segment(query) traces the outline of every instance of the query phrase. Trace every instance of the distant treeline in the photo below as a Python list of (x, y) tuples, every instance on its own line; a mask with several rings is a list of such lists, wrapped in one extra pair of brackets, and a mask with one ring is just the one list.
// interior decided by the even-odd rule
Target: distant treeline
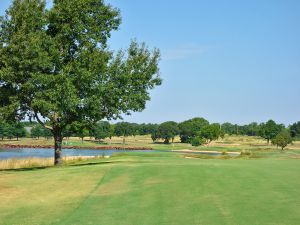
[(20, 122), (14, 123), (9, 123), (1, 122), (0, 120), (0, 137), (3, 141), (4, 138), (10, 139), (17, 138), (17, 139), (21, 137), (29, 136), (29, 134), (24, 127), (24, 123)]
[[(194, 145), (197, 145), (210, 142), (219, 138), (223, 138), (225, 134), (233, 135), (261, 136), (269, 142), (275, 138), (279, 134), (283, 131), (287, 131), (292, 138), (300, 137), (300, 121), (293, 124), (288, 127), (282, 124), (278, 124), (271, 120), (259, 124), (255, 122), (245, 125), (240, 125), (228, 123), (218, 124), (220, 123), (209, 123), (205, 118), (194, 118), (180, 123), (170, 121), (159, 124), (141, 124), (125, 122), (119, 122), (115, 124), (111, 124), (106, 121), (101, 121), (91, 125), (78, 123), (68, 127), (63, 134), (65, 138), (72, 137), (79, 137), (83, 139), (85, 137), (93, 137), (97, 140), (101, 140), (105, 138), (111, 138), (113, 136), (123, 137), (124, 143), (126, 137), (140, 135), (151, 135), (152, 140), (154, 142), (160, 139), (166, 143), (173, 142), (174, 138), (179, 135), (182, 143), (190, 143)], [(34, 138), (38, 138), (42, 137), (47, 138), (53, 137), (51, 131), (43, 127), (36, 122), (22, 122), (10, 124), (4, 122), (0, 122), (0, 138), (16, 138), (28, 136)], [(29, 127), (26, 131), (25, 127)]]

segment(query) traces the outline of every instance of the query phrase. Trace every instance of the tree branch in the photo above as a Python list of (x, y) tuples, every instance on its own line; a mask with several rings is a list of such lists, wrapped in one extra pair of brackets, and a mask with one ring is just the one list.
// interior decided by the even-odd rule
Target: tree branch
[(37, 113), (34, 111), (34, 115), (37, 120), (43, 127), (48, 129), (52, 130), (54, 129), (50, 126), (47, 126), (46, 124), (42, 122)]

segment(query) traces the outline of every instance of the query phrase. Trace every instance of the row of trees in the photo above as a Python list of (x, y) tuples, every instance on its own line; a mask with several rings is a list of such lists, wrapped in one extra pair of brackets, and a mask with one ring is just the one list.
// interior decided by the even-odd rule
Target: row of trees
[(216, 123), (211, 124), (206, 120), (202, 118), (193, 118), (195, 119), (188, 120), (178, 124), (176, 122), (172, 121), (165, 122), (159, 125), (156, 131), (151, 136), (153, 141), (156, 141), (158, 139), (163, 139), (164, 143), (168, 144), (171, 140), (173, 143), (175, 136), (179, 135), (182, 143), (199, 143), (194, 145), (199, 145), (205, 143), (209, 143), (212, 141), (224, 136), (224, 132), (220, 129), (220, 125)]
[(33, 138), (35, 138), (40, 139), (38, 138), (43, 137), (47, 139), (51, 138), (53, 136), (50, 130), (45, 128), (41, 125), (39, 124), (35, 124), (31, 129), (30, 131), (32, 139)]
[(4, 138), (6, 138), (10, 139), (17, 138), (17, 140), (21, 137), (25, 137), (28, 133), (27, 134), (25, 127), (24, 129), (24, 124), (19, 122), (15, 123), (9, 123), (1, 122), (0, 120), (0, 137), (3, 141)]
[[(115, 124), (111, 124), (106, 121), (99, 122), (89, 128), (79, 129), (71, 134), (73, 136), (77, 136), (81, 137), (88, 136), (95, 137), (96, 140), (100, 140), (109, 137), (116, 136), (123, 137), (123, 141), (125, 144), (125, 138), (129, 136), (142, 135), (151, 135), (152, 141), (163, 140), (166, 144), (174, 141), (174, 139), (178, 134), (182, 143), (190, 143), (194, 145), (207, 144), (219, 138), (223, 138), (225, 134), (231, 135), (235, 134), (253, 136), (259, 136), (265, 138), (269, 144), (269, 142), (275, 143), (275, 138), (284, 131), (285, 135), (288, 133), (291, 137), (297, 136), (300, 132), (294, 130), (295, 125), (291, 126), (287, 129), (283, 124), (277, 124), (272, 120), (260, 124), (254, 123), (247, 125), (241, 126), (228, 123), (221, 124), (215, 123), (210, 124), (205, 118), (195, 118), (179, 123), (172, 121), (165, 122), (161, 124), (140, 124), (124, 122), (120, 122)], [(237, 129), (238, 133), (232, 132), (233, 128)], [(299, 124), (299, 122), (294, 124)]]
[[(153, 142), (154, 142), (160, 139), (166, 143), (173, 142), (175, 138), (178, 134), (182, 143), (189, 143), (197, 145), (210, 142), (219, 138), (219, 137), (223, 138), (225, 134), (232, 135), (238, 134), (236, 135), (260, 136), (267, 140), (268, 144), (271, 140), (273, 144), (276, 136), (283, 131), (286, 131), (284, 135), (285, 137), (288, 133), (292, 138), (300, 136), (300, 122), (295, 123), (287, 128), (282, 124), (277, 124), (272, 120), (260, 124), (256, 123), (251, 123), (243, 126), (229, 123), (225, 123), (221, 124), (215, 123), (210, 124), (205, 118), (195, 118), (179, 123), (172, 121), (165, 122), (161, 124), (142, 124), (123, 122), (112, 124), (106, 121), (101, 121), (91, 125), (87, 125), (83, 126), (79, 123), (72, 126), (68, 126), (64, 133), (64, 137), (69, 137), (74, 136), (79, 137), (83, 140), (84, 137), (94, 137), (97, 141), (114, 136), (123, 137), (123, 141), (125, 144), (125, 138), (129, 136), (142, 135), (151, 135)], [(30, 134), (31, 138), (38, 138), (43, 137), (48, 139), (53, 135), (50, 130), (42, 126), (38, 123), (23, 122), (11, 123), (0, 122), (0, 139), (9, 138), (9, 139), (23, 137), (30, 135), (26, 131), (25, 126), (32, 127)]]
[(242, 125), (242, 126), (236, 124), (226, 123), (222, 124), (222, 131), (223, 129), (226, 134), (232, 135), (234, 134), (239, 135), (256, 136), (260, 136), (264, 138), (269, 142), (271, 139), (275, 137), (278, 132), (279, 132), (286, 127), (282, 124), (277, 124), (272, 120), (270, 120), (265, 123), (257, 124), (259, 123), (254, 122), (246, 125)]
[(299, 121), (295, 123), (290, 126), (289, 129), (291, 133), (292, 138), (293, 137), (297, 137), (300, 138), (300, 121)]

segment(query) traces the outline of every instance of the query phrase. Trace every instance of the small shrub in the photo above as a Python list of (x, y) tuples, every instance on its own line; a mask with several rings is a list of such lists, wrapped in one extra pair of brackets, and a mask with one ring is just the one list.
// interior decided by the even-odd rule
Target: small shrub
[(242, 150), (240, 155), (243, 156), (251, 156), (252, 154), (252, 152), (248, 150)]
[(192, 139), (191, 142), (192, 146), (195, 146), (196, 147), (201, 145), (205, 142), (201, 139), (202, 138), (196, 137)]
[(222, 159), (230, 159), (234, 158), (226, 154), (225, 155), (217, 156), (217, 158)]
[(186, 158), (190, 158), (205, 159), (213, 159), (217, 157), (206, 154), (184, 154), (183, 157)]

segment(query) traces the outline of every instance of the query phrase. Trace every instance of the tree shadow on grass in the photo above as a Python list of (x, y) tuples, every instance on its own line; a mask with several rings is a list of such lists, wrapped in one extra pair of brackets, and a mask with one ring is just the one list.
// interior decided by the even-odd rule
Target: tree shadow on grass
[(0, 172), (12, 172), (29, 171), (35, 171), (42, 170), (50, 168), (58, 168), (71, 167), (84, 166), (99, 165), (103, 164), (116, 163), (115, 161), (107, 161), (105, 162), (90, 162), (74, 164), (67, 164), (60, 166), (54, 166), (36, 167), (21, 168), (7, 169), (0, 169)]
[(66, 164), (59, 166), (42, 166), (32, 167), (18, 168), (4, 169), (0, 169), (0, 172), (8, 172), (15, 171), (13, 172), (24, 171), (35, 171), (47, 169), (52, 168), (61, 168), (70, 167), (83, 166), (96, 165), (105, 164), (114, 163), (117, 161), (105, 161), (103, 162), (88, 162), (72, 164)]
[(115, 160), (113, 161), (103, 161), (91, 162), (87, 162), (72, 164), (67, 164), (60, 166), (47, 166), (41, 167), (43, 166), (33, 167), (24, 168), (6, 169), (0, 169), (0, 172), (14, 172), (35, 171), (47, 169), (54, 168), (74, 167), (87, 166), (104, 165), (109, 164), (113, 164), (132, 163), (146, 163), (149, 161), (127, 161), (119, 160)]
[(118, 161), (106, 161), (102, 162), (89, 162), (74, 164), (67, 165), (67, 166), (74, 167), (84, 166), (97, 165), (116, 163)]
[(47, 166), (43, 167), (33, 167), (23, 168), (7, 169), (0, 169), (0, 172), (5, 172), (14, 171), (18, 172), (16, 171), (32, 171), (45, 169), (53, 167), (54, 166)]
[(88, 162), (76, 164), (71, 164), (66, 166), (74, 167), (87, 166), (99, 165), (114, 164), (121, 164), (126, 163), (124, 164), (135, 163), (147, 163), (151, 161), (144, 161), (146, 160), (140, 161), (127, 161), (119, 160), (121, 161), (115, 160), (114, 161), (110, 161), (96, 162)]

